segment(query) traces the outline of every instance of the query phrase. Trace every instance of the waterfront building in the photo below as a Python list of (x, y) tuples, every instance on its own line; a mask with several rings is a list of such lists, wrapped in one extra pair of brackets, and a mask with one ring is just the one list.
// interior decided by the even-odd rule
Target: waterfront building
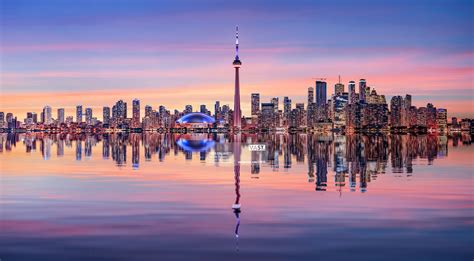
[(262, 128), (271, 129), (273, 129), (275, 126), (275, 107), (274, 103), (262, 103), (261, 106), (261, 122), (260, 124)]
[(357, 102), (352, 104), (349, 103), (346, 107), (346, 129), (350, 132), (354, 131), (361, 128), (361, 104)]
[(434, 108), (434, 105), (430, 103), (428, 103), (426, 109), (427, 107), (426, 122), (426, 127), (431, 130), (433, 130), (437, 129), (436, 118), (437, 110), (435, 106)]
[(284, 109), (283, 114), (284, 126), (288, 126), (289, 125), (291, 110), (291, 99), (285, 96), (284, 99), (283, 104), (284, 102)]
[[(65, 110), (64, 108), (60, 108), (57, 110), (58, 122), (60, 124), (61, 124), (65, 122)], [(32, 119), (32, 114), (31, 117)]]
[(271, 99), (271, 102), (274, 106), (274, 112), (276, 113), (279, 109), (279, 98), (277, 97), (275, 97)]
[(192, 105), (186, 105), (185, 107), (184, 114), (187, 114), (193, 112), (193, 108)]
[(334, 124), (334, 128), (341, 128), (345, 126), (346, 124), (346, 107), (349, 101), (348, 94), (343, 92), (334, 96), (332, 100), (333, 107), (332, 120)]
[(437, 111), (436, 115), (436, 119), (437, 127), (440, 132), (444, 132), (447, 131), (447, 110), (443, 108), (438, 108)]
[(326, 105), (327, 99), (327, 83), (324, 81), (316, 81), (316, 106), (319, 108), (324, 107), (322, 106)]
[(395, 96), (391, 98), (390, 107), (390, 123), (391, 127), (403, 127), (403, 111), (404, 107), (403, 98), (400, 96)]
[(85, 111), (85, 121), (87, 125), (92, 125), (92, 120), (93, 116), (92, 112), (92, 108), (86, 108)]
[(104, 106), (103, 109), (103, 124), (107, 125), (110, 124), (110, 120), (111, 114), (110, 107)]
[(340, 83), (335, 84), (334, 89), (334, 95), (340, 95), (344, 93), (344, 84), (343, 84), (339, 82)]
[(139, 128), (141, 127), (140, 118), (140, 100), (136, 99), (135, 98), (132, 102), (132, 127), (135, 128)]
[(258, 93), (252, 93), (251, 96), (251, 110), (252, 124), (255, 125), (258, 123), (258, 119), (260, 114), (260, 94)]
[(47, 125), (48, 125), (52, 123), (52, 108), (48, 105), (43, 108), (44, 121), (43, 119), (43, 123)]
[(312, 87), (308, 87), (308, 106), (311, 106), (309, 105), (315, 102), (314, 93), (314, 88)]
[(76, 122), (78, 123), (82, 123), (83, 109), (82, 105), (77, 105), (76, 108)]
[(358, 97), (356, 96), (355, 83), (354, 81), (349, 81), (348, 86), (348, 90), (349, 104), (354, 104), (358, 101)]
[(296, 109), (295, 107), (296, 113), (296, 127), (306, 127), (307, 125), (307, 119), (306, 112), (304, 108), (304, 103), (296, 103)]
[(365, 102), (366, 100), (366, 80), (364, 79), (360, 79), (359, 82), (359, 101), (361, 101)]

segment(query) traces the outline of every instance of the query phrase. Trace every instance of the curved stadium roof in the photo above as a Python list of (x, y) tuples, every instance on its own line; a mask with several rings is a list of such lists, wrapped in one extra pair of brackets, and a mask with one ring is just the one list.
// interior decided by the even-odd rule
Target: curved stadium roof
[(193, 112), (185, 115), (178, 119), (176, 122), (180, 124), (193, 123), (200, 123), (211, 124), (215, 122), (215, 120), (214, 118), (202, 113), (197, 112)]

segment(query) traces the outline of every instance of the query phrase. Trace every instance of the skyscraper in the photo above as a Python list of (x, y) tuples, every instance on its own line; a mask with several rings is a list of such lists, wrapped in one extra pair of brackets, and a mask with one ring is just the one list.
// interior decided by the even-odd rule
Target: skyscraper
[(400, 96), (393, 96), (390, 103), (390, 123), (392, 127), (402, 127), (403, 125), (403, 98)]
[[(13, 125), (14, 117), (13, 119), (13, 114), (11, 113), (7, 113), (6, 115), (6, 119), (7, 127), (10, 128), (14, 128)], [(43, 121), (44, 123), (44, 118)]]
[(208, 112), (207, 107), (206, 109), (206, 105), (202, 104), (204, 105), (200, 105), (200, 112), (204, 114), (207, 114)]
[(334, 94), (337, 95), (342, 95), (340, 94), (344, 93), (344, 84), (340, 83), (336, 83), (338, 84), (335, 84), (334, 89)]
[(242, 63), (241, 62), (238, 55), (238, 48), (239, 44), (238, 39), (238, 25), (236, 28), (236, 54), (235, 59), (233, 63), (233, 65), (235, 69), (235, 84), (234, 99), (234, 103), (233, 120), (234, 128), (239, 129), (241, 128), (241, 118), (240, 97), (240, 92), (239, 73), (239, 69)]
[(44, 124), (46, 124), (47, 125), (52, 123), (52, 111), (51, 107), (47, 105), (43, 108), (44, 120)]
[(77, 123), (81, 123), (82, 121), (82, 105), (77, 105), (76, 108), (76, 121)]
[(292, 100), (288, 98), (290, 97), (285, 96), (284, 99), (284, 113), (290, 113), (290, 112), (292, 108)]
[(274, 104), (272, 103), (262, 103), (262, 109), (261, 113), (262, 117), (261, 123), (263, 128), (265, 128), (272, 129), (274, 126), (275, 128), (275, 120), (274, 122), (275, 115), (275, 111)]
[(353, 81), (349, 81), (348, 86), (348, 92), (349, 104), (353, 104), (357, 102), (355, 87), (355, 82)]
[(32, 115), (32, 119), (33, 123), (37, 123), (38, 122), (37, 118), (37, 114), (33, 112)]
[(360, 101), (364, 101), (365, 103), (366, 99), (366, 80), (364, 79), (360, 79), (359, 82), (359, 99)]
[(65, 112), (64, 108), (60, 108), (57, 110), (58, 118), (58, 123), (60, 124), (65, 122)]
[(346, 114), (345, 112), (348, 101), (348, 97), (347, 93), (341, 93), (339, 94), (334, 96), (333, 107), (333, 117), (334, 127), (336, 128), (340, 128), (346, 124)]
[(274, 109), (276, 113), (279, 109), (279, 99), (278, 97), (274, 97), (273, 99), (272, 97), (271, 103), (274, 104)]
[(292, 126), (300, 127), (301, 126), (306, 126), (306, 114), (304, 108), (304, 103), (297, 103), (295, 104), (296, 118), (296, 124)]
[(132, 127), (137, 128), (141, 127), (140, 126), (140, 100), (136, 99), (135, 98), (132, 102)]
[(308, 87), (308, 107), (312, 105), (311, 104), (315, 102), (314, 97), (314, 88), (312, 87)]
[(85, 111), (85, 121), (87, 125), (91, 125), (92, 123), (92, 108), (86, 108)]
[(316, 81), (316, 104), (318, 108), (322, 107), (322, 106), (326, 105), (327, 101), (327, 83), (324, 81)]
[(447, 110), (443, 108), (439, 108), (437, 109), (436, 120), (437, 126), (439, 131), (441, 132), (445, 132), (447, 129)]
[(253, 116), (257, 116), (260, 112), (260, 94), (258, 93), (252, 93), (251, 96), (251, 115)]
[(193, 110), (192, 105), (187, 105), (186, 104), (184, 113), (187, 114), (193, 112)]
[(111, 114), (110, 107), (105, 106), (104, 108), (103, 106), (103, 124), (110, 124), (110, 118)]
[(147, 105), (145, 107), (145, 117), (152, 117), (153, 111), (152, 107), (153, 106)]
[(220, 102), (218, 101), (216, 101), (214, 107), (214, 116), (217, 122), (218, 118), (219, 120), (219, 115), (221, 111), (221, 109)]

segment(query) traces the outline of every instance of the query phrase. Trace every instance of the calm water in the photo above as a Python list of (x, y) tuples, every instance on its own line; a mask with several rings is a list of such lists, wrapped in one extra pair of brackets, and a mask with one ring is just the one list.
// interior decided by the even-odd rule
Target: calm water
[[(86, 135), (2, 134), (0, 155), (1, 169), (1, 216), (0, 257), (1, 261), (20, 260), (157, 260), (175, 259), (224, 260), (300, 260), (304, 259), (351, 260), (472, 260), (474, 256), (473, 163), (474, 149), (469, 135), (451, 138), (425, 135), (419, 136), (382, 136), (252, 135), (231, 136), (136, 134), (93, 136)], [(249, 151), (249, 144), (266, 144), (266, 150), (262, 152)]]

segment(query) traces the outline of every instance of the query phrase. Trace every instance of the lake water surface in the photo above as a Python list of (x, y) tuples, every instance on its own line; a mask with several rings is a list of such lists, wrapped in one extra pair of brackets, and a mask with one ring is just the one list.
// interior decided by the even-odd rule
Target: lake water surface
[[(151, 133), (141, 134), (74, 135), (70, 134), (50, 135), (38, 134), (1, 134), (0, 168), (1, 172), (0, 216), (1, 220), (0, 257), (1, 261), (20, 260), (239, 260), (472, 260), (474, 256), (473, 166), (474, 148), (468, 135), (451, 137), (431, 135), (322, 136), (301, 134), (287, 135), (252, 135), (194, 134), (178, 135)], [(265, 144), (265, 151), (249, 151), (249, 144)]]

